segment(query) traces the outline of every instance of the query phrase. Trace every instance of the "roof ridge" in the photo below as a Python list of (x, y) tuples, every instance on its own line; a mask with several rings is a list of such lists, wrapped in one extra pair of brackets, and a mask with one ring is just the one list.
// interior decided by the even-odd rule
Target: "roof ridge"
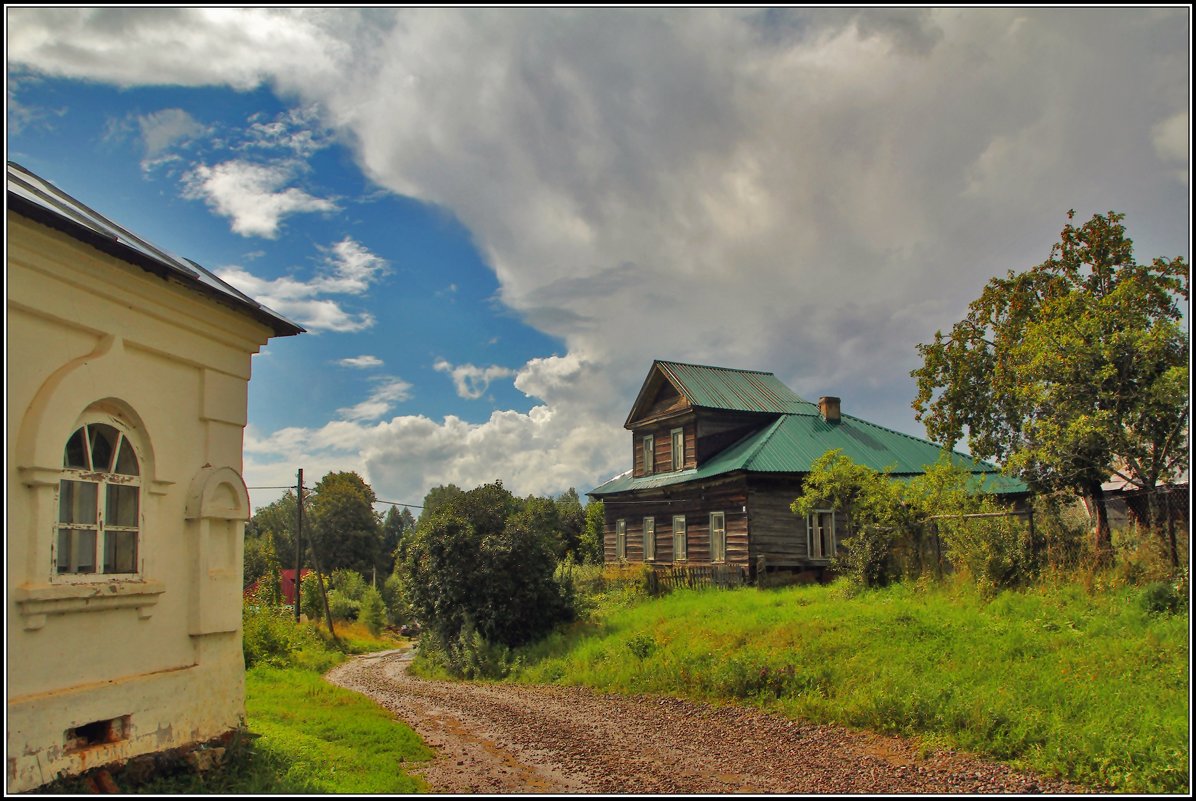
[(772, 372), (760, 370), (752, 370), (717, 366), (676, 361), (670, 360), (656, 359), (655, 362), (662, 365), (674, 365), (704, 369), (719, 370), (730, 372), (776, 376)]

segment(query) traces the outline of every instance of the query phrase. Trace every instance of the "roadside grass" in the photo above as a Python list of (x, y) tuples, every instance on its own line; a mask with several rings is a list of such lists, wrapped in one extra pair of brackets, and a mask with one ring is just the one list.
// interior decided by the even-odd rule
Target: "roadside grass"
[(984, 600), (965, 583), (924, 586), (908, 583), (849, 597), (842, 586), (789, 588), (777, 590), (679, 591), (654, 601), (598, 607), (591, 622), (572, 627), (519, 652), (517, 681), (586, 685), (608, 691), (663, 694), (716, 703), (750, 703), (788, 716), (922, 738), (927, 747), (952, 746), (1092, 786), (1151, 793), (1186, 792), (1189, 781), (1189, 611), (1161, 615), (1146, 611), (1142, 588), (1125, 587), (1091, 595), (1077, 584), (1050, 585)]

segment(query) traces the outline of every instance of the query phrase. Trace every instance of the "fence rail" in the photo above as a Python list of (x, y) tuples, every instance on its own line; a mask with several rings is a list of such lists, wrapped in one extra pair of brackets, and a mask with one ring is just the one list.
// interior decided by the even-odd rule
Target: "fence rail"
[(647, 576), (647, 586), (650, 594), (656, 595), (669, 590), (681, 588), (730, 588), (743, 586), (749, 583), (749, 572), (746, 566), (725, 564), (685, 567), (655, 568)]

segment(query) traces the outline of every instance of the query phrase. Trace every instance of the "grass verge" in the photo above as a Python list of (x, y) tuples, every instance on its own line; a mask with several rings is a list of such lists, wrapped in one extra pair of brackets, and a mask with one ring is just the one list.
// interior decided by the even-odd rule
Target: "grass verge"
[(905, 584), (848, 598), (841, 587), (799, 587), (780, 590), (682, 591), (645, 604), (599, 607), (593, 619), (520, 652), (516, 681), (586, 685), (608, 691), (664, 694), (704, 701), (750, 703), (794, 717), (919, 737), (929, 745), (956, 747), (1086, 784), (1133, 792), (1180, 793), (1189, 787), (1189, 613), (1148, 613), (1141, 588), (1123, 588), (1091, 596), (1075, 584), (1004, 593), (987, 602), (965, 586), (921, 587)]

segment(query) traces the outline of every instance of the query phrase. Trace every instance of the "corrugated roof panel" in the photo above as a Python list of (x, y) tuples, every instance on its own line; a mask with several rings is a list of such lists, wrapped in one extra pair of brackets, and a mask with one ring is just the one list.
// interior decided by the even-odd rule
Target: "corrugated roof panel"
[(672, 362), (657, 361), (656, 364), (666, 376), (689, 401), (691, 406), (726, 410), (796, 414), (817, 414), (816, 406), (802, 399), (770, 373), (758, 371), (749, 371)]
[(84, 238), (93, 234), (101, 238), (91, 242), (106, 251), (116, 245), (118, 254), (146, 260), (189, 284), (202, 286), (209, 292), (269, 323), (278, 335), (290, 335), (302, 333), (304, 329), (246, 295), (191, 260), (177, 257), (148, 242), (90, 208), (45, 179), (10, 161), (7, 172), (7, 190), (10, 197), (18, 198), (53, 216), (42, 221), (57, 219), (66, 224), (70, 233), (84, 228)]

